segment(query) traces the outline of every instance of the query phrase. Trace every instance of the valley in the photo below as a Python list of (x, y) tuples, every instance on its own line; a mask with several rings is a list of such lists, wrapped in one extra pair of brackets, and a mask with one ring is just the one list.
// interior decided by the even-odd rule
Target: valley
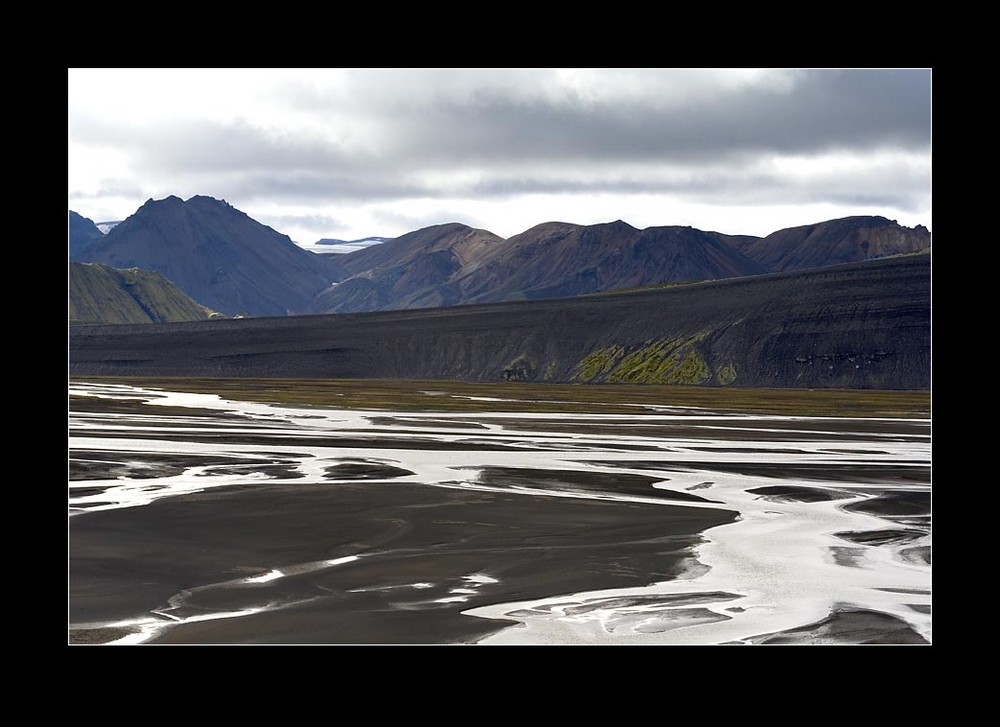
[(68, 68), (66, 646), (928, 646), (932, 645), (933, 68), (447, 68)]
[(105, 234), (77, 218), (70, 266), (68, 599), (70, 644), (618, 645), (925, 644), (931, 643), (931, 257), (926, 229), (907, 230), (884, 218), (846, 218), (751, 239), (672, 226), (638, 230), (622, 222), (585, 226), (546, 222), (508, 240), (457, 223), (430, 227), (342, 254), (315, 255), (218, 200), (173, 198), (148, 204)]

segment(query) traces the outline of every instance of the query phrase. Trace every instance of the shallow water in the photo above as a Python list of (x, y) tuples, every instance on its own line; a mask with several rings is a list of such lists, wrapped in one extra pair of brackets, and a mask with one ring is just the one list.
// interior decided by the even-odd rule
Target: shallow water
[[(465, 615), (516, 622), (481, 639), (479, 643), (704, 644), (751, 642), (758, 635), (784, 631), (819, 621), (835, 609), (869, 610), (898, 617), (926, 640), (931, 641), (931, 585), (930, 546), (930, 512), (886, 510), (882, 517), (844, 508), (852, 503), (880, 501), (886, 494), (930, 494), (930, 421), (733, 415), (690, 408), (656, 407), (631, 414), (544, 414), (517, 411), (466, 413), (428, 411), (305, 409), (224, 400), (216, 396), (145, 390), (129, 386), (82, 383), (71, 384), (70, 394), (146, 403), (143, 411), (71, 411), (69, 506), (71, 519), (214, 490), (259, 484), (338, 483), (338, 465), (361, 464), (370, 484), (386, 482), (522, 496), (736, 511), (738, 521), (706, 530), (682, 576), (637, 587), (604, 589), (507, 602), (489, 599), (496, 575), (480, 571), (466, 573), (449, 586), (420, 581), (352, 589), (352, 593), (395, 589), (417, 594), (438, 585), (432, 603), (468, 605)], [(186, 620), (237, 619), (307, 601), (314, 596), (251, 604), (231, 596), (249, 588), (264, 592), (290, 577), (342, 567), (366, 555), (354, 552), (335, 559), (269, 566), (248, 576), (180, 592), (155, 611), (112, 623), (72, 625), (78, 628), (125, 626), (136, 631), (116, 643), (141, 643)], [(912, 531), (907, 538), (848, 537), (844, 535), (902, 528)], [(208, 596), (239, 607), (206, 609), (190, 605)], [(615, 487), (608, 473), (630, 481), (631, 487)], [(586, 487), (580, 473), (596, 476)], [(500, 469), (514, 477), (491, 476)]]

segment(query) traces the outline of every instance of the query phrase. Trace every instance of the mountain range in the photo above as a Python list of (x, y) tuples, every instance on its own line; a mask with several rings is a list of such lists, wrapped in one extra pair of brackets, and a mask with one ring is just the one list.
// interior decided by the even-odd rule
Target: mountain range
[(737, 236), (677, 226), (637, 229), (621, 221), (590, 225), (547, 221), (506, 240), (488, 231), (457, 223), (430, 226), (347, 254), (316, 255), (223, 201), (198, 195), (184, 202), (176, 197), (147, 201), (138, 211), (103, 235), (85, 218), (70, 212), (70, 258), (82, 262), (99, 262), (117, 268), (140, 268), (160, 272), (199, 304), (227, 315), (267, 316), (397, 310), (577, 296), (638, 287), (740, 277), (826, 266), (928, 250), (931, 233), (924, 227), (907, 228), (882, 217), (851, 217), (781, 230), (764, 237)]
[(430, 226), (347, 254), (315, 255), (219, 199), (171, 197), (145, 203), (137, 212), (98, 238), (90, 221), (70, 213), (70, 257), (90, 264), (70, 263), (70, 321), (119, 324), (70, 326), (70, 372), (74, 375), (408, 378), (543, 382), (679, 384), (776, 387), (927, 388), (930, 384), (930, 232), (924, 227), (907, 228), (883, 217), (851, 217), (781, 230), (764, 237), (736, 236), (679, 226), (637, 229), (622, 221), (591, 225), (547, 221), (509, 239), (459, 223)]

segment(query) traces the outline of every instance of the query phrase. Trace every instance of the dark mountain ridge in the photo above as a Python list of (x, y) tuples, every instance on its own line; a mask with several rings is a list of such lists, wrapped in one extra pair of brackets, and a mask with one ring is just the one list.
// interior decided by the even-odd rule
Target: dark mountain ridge
[(104, 234), (91, 219), (85, 217), (73, 211), (69, 211), (68, 220), (68, 242), (69, 254), (72, 259), (78, 255), (86, 248), (96, 241), (104, 237)]
[(284, 315), (304, 310), (312, 298), (344, 274), (333, 261), (302, 249), (285, 236), (257, 222), (225, 202), (208, 197), (196, 196), (186, 201), (172, 196), (159, 201), (149, 200), (138, 211), (72, 257), (80, 262), (100, 262), (116, 268), (140, 268), (161, 273), (197, 302), (228, 315)]
[(659, 289), (548, 300), (386, 312), (230, 320), (150, 326), (74, 326), (70, 332), (70, 375), (279, 377), (684, 384), (720, 386), (901, 389), (925, 389), (930, 387), (930, 255), (911, 255), (812, 270), (750, 276)]

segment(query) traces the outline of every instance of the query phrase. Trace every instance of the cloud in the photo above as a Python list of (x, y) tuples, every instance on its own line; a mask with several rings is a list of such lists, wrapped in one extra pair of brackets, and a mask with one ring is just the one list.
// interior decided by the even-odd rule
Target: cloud
[[(425, 216), (403, 202), (420, 202), (424, 209), (454, 209), (459, 200), (502, 201), (541, 195), (581, 198), (594, 194), (663, 195), (674, 199), (728, 205), (789, 203), (882, 204), (908, 209), (929, 208), (931, 72), (927, 69), (881, 70), (715, 69), (242, 69), (75, 69), (70, 78), (70, 200), (97, 199), (105, 188), (141, 190), (136, 206), (150, 196), (206, 194), (226, 198), (247, 212), (269, 205), (314, 206), (316, 217), (332, 224), (370, 205), (382, 204), (377, 219), (411, 220)], [(311, 232), (308, 212), (286, 212)]]
[[(720, 82), (727, 77), (712, 71), (653, 71), (640, 69), (579, 71), (576, 84), (558, 83), (558, 73), (448, 73), (431, 71), (359, 73), (351, 108), (364, 122), (364, 147), (401, 162), (435, 166), (509, 161), (518, 164), (615, 160), (653, 164), (739, 158), (758, 153), (820, 153), (836, 148), (870, 149), (926, 147), (929, 142), (929, 73), (925, 71), (817, 71), (758, 73), (753, 83)], [(307, 101), (296, 95), (301, 107), (316, 113), (344, 114), (342, 94), (325, 97), (313, 90)]]
[(317, 239), (329, 231), (338, 229), (343, 223), (331, 215), (308, 214), (263, 214), (258, 217), (258, 221), (272, 227), (278, 231), (290, 228), (315, 232)]

